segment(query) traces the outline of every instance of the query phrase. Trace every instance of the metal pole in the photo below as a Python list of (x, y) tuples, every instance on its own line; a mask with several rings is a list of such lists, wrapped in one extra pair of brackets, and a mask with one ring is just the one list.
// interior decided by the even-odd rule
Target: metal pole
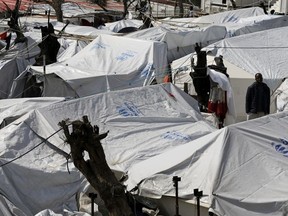
[(173, 180), (174, 184), (173, 184), (176, 190), (176, 198), (175, 203), (176, 201), (175, 205), (175, 209), (176, 213), (175, 216), (182, 216), (179, 214), (179, 210), (178, 195), (178, 182), (181, 181), (181, 177), (175, 176), (174, 175)]
[(46, 83), (46, 55), (43, 55), (43, 71), (44, 75), (43, 88), (43, 97), (45, 97), (45, 93)]
[(91, 199), (91, 216), (94, 216), (94, 200), (97, 198), (97, 194), (91, 193), (88, 194), (88, 195)]
[(203, 191), (199, 191), (198, 189), (194, 189), (194, 196), (196, 197), (197, 203), (197, 216), (200, 216), (200, 199), (203, 195)]
[(48, 9), (48, 25), (50, 22), (50, 9)]

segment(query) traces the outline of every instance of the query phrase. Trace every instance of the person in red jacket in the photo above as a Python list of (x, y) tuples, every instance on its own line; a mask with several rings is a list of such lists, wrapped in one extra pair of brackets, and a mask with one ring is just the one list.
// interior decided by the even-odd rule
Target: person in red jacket
[(246, 94), (246, 106), (247, 120), (254, 119), (260, 117), (261, 117), (270, 113), (270, 89), (267, 85), (267, 84), (263, 82), (263, 78), (261, 73), (257, 73), (255, 76), (255, 82), (251, 85), (248, 88)]

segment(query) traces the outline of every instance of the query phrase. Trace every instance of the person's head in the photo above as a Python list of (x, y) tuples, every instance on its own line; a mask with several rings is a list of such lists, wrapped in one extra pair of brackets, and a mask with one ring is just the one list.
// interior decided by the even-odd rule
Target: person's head
[(256, 73), (255, 76), (255, 81), (260, 83), (261, 82), (263, 81), (263, 78), (261, 73)]
[(222, 67), (224, 67), (223, 58), (223, 57), (221, 54), (219, 57), (215, 57), (214, 60), (217, 66)]

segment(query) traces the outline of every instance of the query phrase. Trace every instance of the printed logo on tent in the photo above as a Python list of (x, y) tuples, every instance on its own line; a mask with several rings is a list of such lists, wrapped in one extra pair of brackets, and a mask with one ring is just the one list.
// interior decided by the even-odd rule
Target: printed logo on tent
[(137, 106), (136, 106), (131, 102), (123, 102), (125, 103), (121, 106), (117, 106), (116, 109), (118, 113), (122, 116), (127, 117), (134, 116), (138, 116), (142, 115), (141, 111), (139, 110)]
[(147, 77), (152, 67), (152, 66), (151, 62), (150, 64), (147, 64), (143, 70), (141, 72), (141, 77)]
[(120, 55), (116, 57), (116, 60), (121, 61), (125, 61), (130, 58), (133, 58), (137, 53), (138, 52), (128, 50), (128, 51), (125, 52), (120, 54)]
[(96, 43), (95, 44), (92, 48), (91, 50), (96, 49), (105, 49), (109, 46), (101, 42), (98, 42)]
[(160, 136), (163, 137), (161, 138), (172, 140), (181, 140), (187, 142), (191, 141), (193, 139), (190, 136), (176, 131), (169, 131), (164, 134)]
[(278, 143), (271, 142), (273, 143), (271, 144), (273, 147), (277, 152), (282, 154), (283, 156), (288, 157), (288, 140), (286, 139), (280, 139), (282, 138), (278, 139), (281, 141)]

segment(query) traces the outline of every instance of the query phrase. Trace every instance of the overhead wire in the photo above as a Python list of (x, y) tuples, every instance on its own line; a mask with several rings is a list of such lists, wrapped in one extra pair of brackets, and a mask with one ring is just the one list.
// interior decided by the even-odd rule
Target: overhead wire
[(50, 138), (56, 134), (63, 129), (61, 128), (60, 128), (42, 141), (27, 151), (19, 156), (7, 162), (0, 165), (0, 168), (9, 164), (17, 160), (26, 155), (38, 147), (45, 142)]

